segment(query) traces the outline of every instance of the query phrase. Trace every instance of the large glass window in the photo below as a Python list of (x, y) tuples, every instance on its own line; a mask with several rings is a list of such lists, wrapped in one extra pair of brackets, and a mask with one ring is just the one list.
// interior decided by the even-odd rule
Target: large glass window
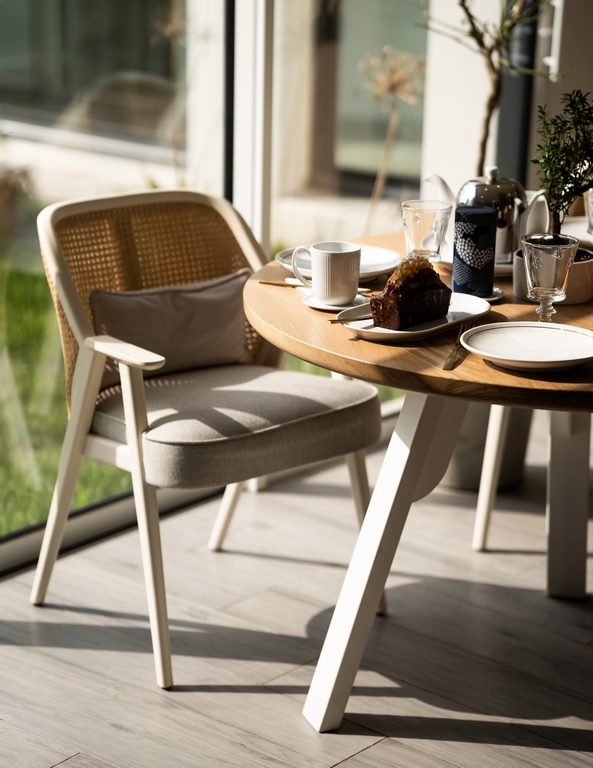
[[(154, 180), (151, 172), (138, 169), (139, 163), (121, 156), (149, 146), (180, 147), (184, 143), (185, 101), (185, 23), (182, 0), (1, 0), (0, 5), (0, 126), (7, 135), (0, 140), (0, 441), (0, 536), (44, 520), (48, 513), (67, 416), (61, 347), (55, 313), (40, 257), (36, 226), (36, 215), (46, 205), (57, 200), (147, 187)], [(102, 463), (85, 461), (75, 493), (74, 508), (81, 508), (130, 491), (130, 475)], [(72, 137), (79, 133), (88, 137), (87, 150), (95, 138), (121, 142), (125, 151), (118, 156), (72, 149)], [(52, 146), (43, 145), (47, 130), (53, 128)]]
[[(0, 536), (45, 519), (48, 511), (67, 417), (60, 343), (52, 302), (40, 259), (35, 220), (40, 209), (57, 200), (187, 183), (205, 192), (215, 192), (222, 169), (212, 161), (222, 130), (222, 2), (171, 0), (1, 0), (0, 5), (0, 130), (9, 135), (0, 142), (0, 440)], [(274, 68), (273, 244), (278, 248), (330, 238), (349, 239), (361, 235), (387, 116), (363, 89), (356, 62), (366, 53), (379, 53), (385, 44), (421, 51), (423, 33), (413, 28), (408, 0), (364, 0), (276, 0), (276, 57)], [(78, 483), (74, 506), (79, 508), (130, 490), (130, 475), (97, 462), (87, 462)], [(403, 166), (395, 149), (392, 176), (416, 176), (421, 107), (402, 117), (396, 144), (409, 140)], [(359, 197), (344, 197), (344, 177), (355, 175), (365, 183)], [(187, 154), (169, 151), (184, 147), (186, 110), (193, 121)]]
[[(372, 232), (367, 226), (369, 203), (374, 184), (382, 164), (384, 148), (389, 148), (389, 161), (386, 165), (383, 197), (397, 202), (400, 196), (413, 197), (419, 195), (423, 114), (422, 68), (427, 46), (427, 32), (420, 4), (406, 0), (284, 0), (276, 5), (276, 39), (274, 65), (274, 155), (272, 244), (278, 248), (321, 239), (351, 239), (357, 236), (395, 231), (401, 224), (398, 205), (384, 206), (384, 211), (374, 218)], [(359, 66), (366, 56), (380, 60), (386, 46), (397, 55), (410, 56), (418, 64), (417, 97), (413, 105), (397, 99), (398, 123), (394, 138), (389, 135), (389, 96), (384, 100), (373, 98), (368, 79)]]
[[(337, 62), (336, 135), (334, 157), (335, 166), (340, 171), (374, 177), (379, 167), (388, 125), (389, 113), (366, 87), (358, 66), (366, 55), (379, 59), (386, 45), (396, 52), (410, 54), (419, 58), (425, 57), (427, 35), (419, 3), (378, 0), (341, 0), (339, 5)], [(415, 106), (400, 101), (399, 108), (398, 126), (390, 157), (389, 174), (393, 179), (418, 181), (420, 174), (423, 109), (421, 98)]]
[(0, 112), (3, 118), (32, 125), (46, 126), (141, 143), (182, 146), (184, 139), (183, 95), (185, 72), (183, 39), (185, 33), (181, 2), (177, 0), (4, 0), (0, 5)]
[[(5, 171), (0, 173), (0, 437), (2, 444), (0, 455), (0, 536), (43, 520), (47, 517), (56, 475), (58, 458), (67, 420), (62, 355), (54, 308), (41, 263), (34, 221), (41, 205), (32, 193), (27, 171)], [(128, 491), (131, 487), (129, 474), (96, 462), (85, 462), (77, 487), (74, 506), (79, 508)]]

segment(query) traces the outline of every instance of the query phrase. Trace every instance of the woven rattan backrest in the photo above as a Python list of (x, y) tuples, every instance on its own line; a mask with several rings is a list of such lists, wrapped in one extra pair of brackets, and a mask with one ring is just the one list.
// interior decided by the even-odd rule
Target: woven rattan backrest
[[(147, 201), (115, 208), (112, 199), (104, 209), (79, 212), (60, 218), (55, 224), (55, 233), (65, 261), (81, 302), (91, 323), (92, 319), (89, 303), (89, 292), (95, 288), (116, 291), (129, 291), (192, 283), (211, 279), (251, 266), (225, 218), (213, 206), (185, 200), (153, 201), (147, 196)], [(78, 350), (76, 336), (69, 322), (46, 265), (46, 269), (58, 315), (66, 372), (66, 397), (70, 404), (72, 381)], [(263, 342), (248, 323), (244, 343), (254, 359)]]

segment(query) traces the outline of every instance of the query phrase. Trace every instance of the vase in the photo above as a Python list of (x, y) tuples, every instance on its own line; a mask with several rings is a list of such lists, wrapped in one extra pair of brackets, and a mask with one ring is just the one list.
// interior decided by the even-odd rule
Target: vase
[[(490, 405), (479, 403), (470, 403), (448, 468), (442, 480), (444, 486), (460, 490), (475, 491), (479, 490), (490, 409)], [(504, 490), (520, 485), (523, 479), (525, 460), (530, 429), (533, 412), (528, 409), (511, 407), (508, 432), (503, 449), (501, 466), (497, 490)]]
[[(593, 251), (580, 247), (577, 251), (577, 259), (573, 264), (570, 269), (566, 291), (566, 297), (561, 304), (578, 304), (593, 300)], [(513, 263), (513, 294), (520, 300), (538, 303), (528, 297), (524, 261), (521, 249), (515, 251)]]

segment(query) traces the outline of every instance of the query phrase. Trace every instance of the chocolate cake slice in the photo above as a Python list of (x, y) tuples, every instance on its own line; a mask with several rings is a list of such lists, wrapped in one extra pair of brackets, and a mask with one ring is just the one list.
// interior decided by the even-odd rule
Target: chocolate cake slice
[(397, 331), (447, 316), (452, 290), (444, 284), (430, 262), (423, 256), (413, 256), (402, 261), (389, 278), (382, 293), (370, 298), (371, 313), (375, 325)]

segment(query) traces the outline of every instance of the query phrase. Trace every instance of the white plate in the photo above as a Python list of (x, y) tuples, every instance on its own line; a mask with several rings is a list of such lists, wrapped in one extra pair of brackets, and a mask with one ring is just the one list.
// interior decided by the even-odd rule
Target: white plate
[[(362, 245), (361, 250), (361, 261), (360, 278), (362, 282), (368, 281), (394, 270), (397, 265), (402, 261), (402, 257), (394, 251), (377, 247)], [(282, 266), (292, 272), (291, 260), (294, 248), (288, 248), (277, 254), (275, 260)], [(305, 252), (299, 256), (298, 265), (300, 270), (305, 277), (311, 278), (311, 267), (310, 258)]]
[(368, 303), (368, 297), (357, 294), (353, 302), (347, 305), (331, 305), (321, 302), (310, 294), (308, 294), (303, 299), (303, 303), (312, 308), (325, 311), (339, 312), (348, 308), (357, 308), (361, 305)]
[[(370, 313), (370, 303), (352, 309), (344, 310), (337, 315), (338, 319), (352, 318), (351, 322), (344, 323), (344, 326), (354, 333), (357, 337), (371, 341), (391, 343), (403, 343), (424, 338), (447, 331), (471, 320), (476, 319), (490, 311), (490, 304), (485, 300), (469, 295), (452, 293), (449, 311), (446, 317), (402, 330), (393, 330), (374, 326)], [(363, 312), (366, 316), (365, 320), (360, 318), (364, 317)]]
[(530, 322), (505, 322), (481, 326), (467, 331), (461, 336), (461, 342), (465, 348), (502, 367), (519, 370), (536, 370), (545, 371), (568, 368), (580, 365), (593, 359), (593, 332), (573, 326), (552, 323)]

